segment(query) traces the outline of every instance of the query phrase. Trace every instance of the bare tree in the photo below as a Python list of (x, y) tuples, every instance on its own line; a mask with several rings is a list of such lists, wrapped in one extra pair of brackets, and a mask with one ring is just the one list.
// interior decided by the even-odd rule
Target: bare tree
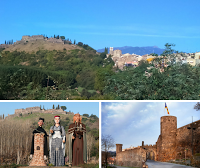
[(30, 154), (31, 143), (32, 135), (32, 129), (31, 131), (30, 126), (29, 122), (22, 123), (19, 121), (12, 122), (8, 120), (4, 120), (0, 122), (0, 158), (1, 158), (0, 162), (9, 163), (26, 164), (28, 159), (28, 155)]
[(107, 168), (107, 164), (108, 164), (107, 162), (109, 154), (109, 150), (113, 148), (115, 146), (114, 143), (114, 139), (110, 136), (112, 135), (103, 135), (102, 138), (102, 143), (101, 141), (102, 145), (101, 143), (102, 153), (102, 163), (105, 163), (105, 167)]
[(86, 135), (87, 141), (87, 153), (88, 157), (87, 155), (87, 160), (90, 160), (90, 156), (91, 150), (95, 142), (95, 140), (91, 133), (89, 133)]
[(196, 108), (196, 111), (200, 110), (200, 103), (198, 101), (194, 107), (195, 110)]

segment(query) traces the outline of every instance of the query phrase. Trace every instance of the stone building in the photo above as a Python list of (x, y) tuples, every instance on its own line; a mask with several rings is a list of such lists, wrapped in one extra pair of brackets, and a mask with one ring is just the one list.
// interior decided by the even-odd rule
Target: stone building
[(123, 67), (127, 65), (127, 62), (131, 62), (132, 67), (133, 66), (137, 66), (138, 64), (138, 58), (142, 56), (137, 55), (133, 53), (134, 54), (125, 53), (127, 54), (122, 54), (122, 51), (117, 49), (118, 50), (113, 50), (113, 47), (110, 47), (110, 50), (108, 55), (107, 53), (107, 58), (110, 54), (111, 55), (114, 62), (115, 62), (115, 66), (119, 68), (119, 69), (123, 69)]
[[(118, 165), (129, 166), (131, 163), (131, 158), (136, 156), (137, 159), (132, 161), (134, 162), (136, 161), (139, 162), (142, 158), (145, 162), (147, 158), (148, 159), (149, 159), (157, 161), (168, 161), (173, 160), (180, 159), (189, 158), (196, 153), (200, 153), (200, 120), (191, 123), (179, 128), (177, 128), (177, 117), (173, 116), (162, 116), (160, 120), (160, 134), (157, 141), (155, 145), (144, 145), (144, 141), (142, 141), (142, 146), (140, 146), (133, 148), (122, 150), (122, 144), (116, 144), (116, 162)], [(140, 155), (140, 157), (138, 156), (136, 155)]]
[(122, 144), (116, 144), (116, 165), (122, 166), (133, 167), (141, 167), (143, 162), (147, 161), (146, 160), (146, 153), (145, 149), (141, 148), (143, 147), (138, 147), (133, 149), (127, 150), (122, 151)]

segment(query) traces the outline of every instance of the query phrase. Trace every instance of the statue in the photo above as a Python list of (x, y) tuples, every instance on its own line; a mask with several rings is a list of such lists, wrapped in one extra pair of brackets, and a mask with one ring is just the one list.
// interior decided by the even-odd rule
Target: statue
[(81, 117), (78, 113), (74, 115), (73, 119), (73, 123), (69, 125), (68, 134), (69, 132), (69, 165), (72, 166), (76, 166), (80, 164), (86, 163), (87, 161), (87, 151), (86, 134), (86, 127), (85, 125), (81, 123), (82, 118)]
[(60, 116), (55, 116), (54, 119), (55, 123), (53, 127), (52, 125), (50, 128), (49, 140), (49, 144), (50, 154), (49, 153), (50, 159), (50, 163), (54, 165), (55, 166), (64, 166), (65, 164), (65, 158), (64, 160), (65, 154), (65, 140), (66, 134), (63, 126), (60, 125)]
[(31, 152), (30, 156), (31, 160), (34, 154), (34, 134), (37, 133), (44, 133), (44, 160), (47, 160), (48, 153), (47, 144), (47, 136), (48, 136), (46, 132), (42, 127), (42, 126), (44, 123), (44, 118), (39, 118), (38, 124), (38, 128), (36, 128), (33, 132), (32, 140), (31, 151)]

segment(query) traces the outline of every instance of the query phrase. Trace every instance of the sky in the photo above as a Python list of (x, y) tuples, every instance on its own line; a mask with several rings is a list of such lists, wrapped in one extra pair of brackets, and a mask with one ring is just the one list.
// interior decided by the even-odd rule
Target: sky
[[(102, 136), (106, 135), (110, 135), (114, 140), (115, 144), (123, 144), (122, 149), (133, 147), (141, 146), (143, 140), (145, 145), (155, 144), (160, 134), (160, 117), (168, 115), (165, 108), (165, 102), (156, 102), (102, 102), (101, 107), (101, 130)], [(166, 102), (169, 112), (171, 116), (177, 116), (177, 128), (181, 127), (188, 124), (192, 122), (192, 115), (194, 121), (200, 120), (200, 111), (196, 111), (193, 106), (198, 102), (181, 102), (170, 101)], [(115, 147), (110, 150), (115, 151)]]
[(157, 46), (162, 49), (166, 43), (172, 43), (176, 45), (174, 49), (180, 52), (195, 52), (200, 51), (199, 45), (200, 35), (200, 25), (199, 12), (200, 0), (170, 0), (166, 1), (154, 0), (122, 0), (103, 0), (99, 1), (95, 0), (89, 0), (85, 1), (79, 0), (74, 1), (62, 0), (57, 1), (51, 0), (34, 1), (20, 0), (7, 0), (5, 1), (1, 1), (1, 7), (0, 14), (1, 18), (0, 29), (0, 44), (5, 43), (5, 40), (21, 40), (22, 35), (39, 35), (44, 34), (50, 37), (56, 35), (64, 35), (65, 37), (77, 42), (82, 42), (89, 45), (95, 49), (101, 49), (107, 47), (117, 47), (130, 46), (134, 47)]
[(84, 114), (88, 114), (91, 115), (91, 114), (95, 115), (99, 117), (99, 102), (77, 102), (55, 101), (57, 102), (51, 101), (46, 102), (42, 101), (26, 102), (18, 101), (14, 101), (16, 102), (0, 102), (0, 115), (5, 115), (5, 117), (7, 116), (15, 113), (15, 109), (18, 109), (30, 107), (41, 106), (43, 109), (43, 104), (45, 109), (52, 109), (54, 103), (55, 108), (56, 107), (57, 107), (59, 103), (59, 106), (65, 106), (68, 108), (64, 111), (68, 111), (70, 110), (71, 112), (78, 113), (82, 115)]

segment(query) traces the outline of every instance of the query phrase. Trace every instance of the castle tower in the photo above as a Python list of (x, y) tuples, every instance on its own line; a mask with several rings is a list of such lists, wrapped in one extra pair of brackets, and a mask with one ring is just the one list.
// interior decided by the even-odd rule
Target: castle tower
[(110, 55), (114, 55), (113, 47), (110, 47), (109, 55), (110, 53)]
[(122, 152), (122, 145), (124, 144), (116, 144), (116, 156), (118, 152)]
[(160, 161), (165, 161), (175, 159), (176, 153), (176, 140), (177, 122), (177, 117), (173, 116), (165, 116), (161, 117), (160, 125), (161, 127), (161, 142), (159, 158)]

